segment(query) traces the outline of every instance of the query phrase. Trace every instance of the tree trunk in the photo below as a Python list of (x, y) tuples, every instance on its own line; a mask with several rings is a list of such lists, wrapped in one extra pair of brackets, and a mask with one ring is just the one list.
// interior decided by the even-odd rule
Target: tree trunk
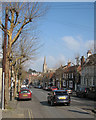
[(16, 97), (17, 91), (17, 85), (16, 87), (17, 83), (17, 73), (15, 73), (15, 82), (14, 93), (14, 97)]
[(18, 81), (18, 92), (20, 92), (20, 78)]
[(6, 64), (5, 77), (5, 109), (9, 108), (8, 107), (9, 99), (9, 90), (8, 86), (9, 76), (9, 65), (8, 58), (6, 58)]

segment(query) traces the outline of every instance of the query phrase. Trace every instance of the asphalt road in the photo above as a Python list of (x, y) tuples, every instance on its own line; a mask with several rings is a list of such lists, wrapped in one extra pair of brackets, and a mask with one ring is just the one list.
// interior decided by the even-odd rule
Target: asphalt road
[(92, 100), (85, 99), (83, 98), (71, 97), (71, 104), (70, 106), (62, 105), (51, 106), (51, 105), (47, 103), (47, 95), (48, 91), (42, 90), (43, 89), (32, 88), (32, 100), (30, 101), (18, 101), (18, 104), (21, 108), (26, 109), (25, 116), (27, 118), (33, 119), (36, 118), (94, 118), (94, 113), (90, 111), (94, 108), (94, 105), (96, 101), (95, 102)]

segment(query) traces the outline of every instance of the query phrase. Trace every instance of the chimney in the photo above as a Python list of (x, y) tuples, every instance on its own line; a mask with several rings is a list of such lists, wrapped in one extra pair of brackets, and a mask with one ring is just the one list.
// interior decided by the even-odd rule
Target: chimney
[(84, 56), (82, 56), (81, 59), (81, 66), (84, 64), (85, 60)]
[(88, 50), (87, 55), (88, 58), (91, 54), (92, 56), (92, 54), (91, 50)]
[(71, 62), (69, 61), (68, 60), (68, 65), (66, 66), (70, 67), (71, 66)]

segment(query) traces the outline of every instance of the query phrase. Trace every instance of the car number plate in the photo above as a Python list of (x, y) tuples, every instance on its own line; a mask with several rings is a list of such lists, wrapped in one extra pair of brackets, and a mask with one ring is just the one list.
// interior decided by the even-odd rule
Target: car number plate
[(66, 99), (66, 97), (59, 97), (59, 99)]
[(27, 95), (22, 95), (25, 96), (29, 96)]

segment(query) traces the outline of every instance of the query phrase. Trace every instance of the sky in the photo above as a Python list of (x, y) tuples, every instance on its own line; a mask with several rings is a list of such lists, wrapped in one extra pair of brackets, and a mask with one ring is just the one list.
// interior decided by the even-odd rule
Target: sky
[(70, 61), (74, 63), (76, 63), (75, 57), (78, 55), (79, 55), (79, 57), (83, 56), (87, 57), (87, 51), (93, 47), (94, 41), (94, 3), (92, 2), (49, 2), (47, 3), (49, 7), (49, 8), (45, 16), (42, 17), (44, 18), (40, 20), (40, 24), (39, 28), (40, 32), (40, 41), (43, 45), (39, 50), (39, 54), (36, 61), (32, 63), (30, 67), (38, 71), (42, 72), (44, 59), (44, 56), (46, 56), (46, 63), (48, 68), (54, 68), (59, 67), (62, 63), (62, 65), (66, 65), (68, 61)]
[[(46, 63), (48, 68), (58, 68), (62, 63), (62, 65), (66, 65), (69, 60), (75, 64), (75, 58), (78, 54), (80, 57), (84, 55), (86, 58), (87, 54), (87, 51), (91, 48), (93, 47), (94, 41), (94, 2), (89, 0), (89, 2), (49, 2), (45, 2), (49, 7), (49, 8), (45, 15), (40, 19), (38, 23), (39, 37), (40, 44), (42, 44), (41, 48), (38, 51), (39, 54), (38, 55), (36, 60), (31, 62), (27, 63), (27, 69), (31, 68), (37, 71), (42, 72), (43, 68), (44, 57), (46, 57)], [(62, 1), (64, 0), (59, 0)], [(70, 1), (72, 0), (67, 0)], [(88, 0), (84, 0), (86, 1)]]

